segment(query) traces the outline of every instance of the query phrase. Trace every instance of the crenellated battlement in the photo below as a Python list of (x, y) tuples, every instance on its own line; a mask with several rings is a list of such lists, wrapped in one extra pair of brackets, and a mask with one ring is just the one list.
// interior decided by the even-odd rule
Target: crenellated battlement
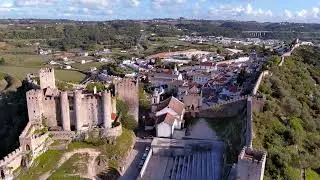
[(4, 166), (10, 163), (12, 162), (10, 161), (12, 161), (23, 153), (23, 151), (21, 147), (20, 147), (16, 149), (10, 153), (1, 160), (0, 161), (0, 166)]
[(35, 99), (39, 98), (43, 96), (43, 91), (39, 89), (31, 89), (33, 90), (29, 90), (26, 94), (27, 99)]
[(240, 153), (238, 157), (238, 161), (246, 161), (258, 164), (262, 164), (265, 163), (267, 154), (266, 152), (257, 150), (252, 148), (248, 147), (245, 146)]
[(138, 85), (138, 82), (130, 78), (125, 78), (120, 81), (116, 83), (116, 86), (124, 88), (128, 87), (126, 88), (134, 88), (129, 90), (135, 90)]
[(47, 68), (42, 68), (39, 70), (39, 74), (42, 73), (53, 73), (54, 72), (54, 68), (45, 67)]

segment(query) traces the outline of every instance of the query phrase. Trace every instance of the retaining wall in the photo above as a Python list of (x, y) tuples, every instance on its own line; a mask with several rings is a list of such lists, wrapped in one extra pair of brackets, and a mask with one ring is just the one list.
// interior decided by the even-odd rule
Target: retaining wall
[(141, 169), (137, 179), (141, 179), (143, 176), (150, 160), (152, 155), (152, 147), (149, 151), (149, 152)]

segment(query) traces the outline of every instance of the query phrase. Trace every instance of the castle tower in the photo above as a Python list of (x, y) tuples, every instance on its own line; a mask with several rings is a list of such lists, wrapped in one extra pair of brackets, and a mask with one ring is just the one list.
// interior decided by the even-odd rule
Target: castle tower
[(41, 68), (39, 72), (40, 83), (40, 87), (41, 89), (50, 88), (54, 89), (56, 88), (55, 83), (55, 81), (54, 68)]
[(70, 131), (71, 130), (70, 125), (70, 114), (69, 105), (68, 96), (67, 92), (63, 91), (65, 92), (61, 92), (60, 96), (60, 100), (61, 104), (60, 103), (61, 109), (61, 115), (63, 130), (68, 131)]
[(42, 90), (29, 90), (26, 94), (27, 103), (28, 113), (28, 117), (30, 122), (42, 122), (43, 108), (43, 101), (42, 103), (43, 98), (43, 94)]
[(129, 107), (129, 113), (134, 116), (134, 117), (137, 123), (138, 122), (139, 110), (139, 95), (138, 97), (139, 88), (138, 81), (128, 78), (125, 78), (119, 81), (120, 82), (115, 83), (115, 91), (121, 100), (127, 103)]
[(74, 94), (74, 113), (75, 119), (76, 131), (81, 130), (81, 129), (83, 125), (83, 119), (81, 111), (82, 98), (82, 94), (81, 91), (75, 91)]
[(237, 179), (240, 180), (263, 180), (265, 166), (266, 158), (266, 153), (261, 151), (256, 150), (252, 148), (244, 147), (240, 153), (238, 157), (237, 172)]
[(103, 91), (105, 92), (102, 92), (103, 111), (103, 121), (105, 130), (109, 129), (110, 127), (111, 129), (111, 117), (112, 109), (113, 109), (112, 107), (111, 92), (107, 91)]

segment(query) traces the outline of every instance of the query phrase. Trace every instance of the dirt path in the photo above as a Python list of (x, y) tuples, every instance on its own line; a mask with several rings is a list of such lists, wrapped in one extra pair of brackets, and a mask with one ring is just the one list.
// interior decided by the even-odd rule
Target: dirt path
[(39, 180), (45, 180), (49, 178), (56, 170), (72, 156), (77, 153), (82, 154), (88, 153), (90, 157), (89, 159), (88, 168), (88, 172), (86, 176), (86, 178), (94, 179), (95, 173), (95, 168), (94, 166), (95, 160), (98, 156), (101, 153), (95, 149), (89, 148), (84, 148), (82, 149), (77, 149), (70, 152), (67, 152), (63, 154), (63, 155), (58, 162), (54, 169), (51, 170), (43, 174), (39, 177)]

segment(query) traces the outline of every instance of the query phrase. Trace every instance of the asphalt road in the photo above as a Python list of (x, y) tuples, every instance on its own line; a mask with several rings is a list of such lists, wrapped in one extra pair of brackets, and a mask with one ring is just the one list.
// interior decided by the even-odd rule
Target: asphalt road
[(151, 143), (152, 139), (143, 139), (137, 138), (136, 141), (135, 145), (129, 156), (127, 161), (127, 165), (125, 168), (123, 176), (120, 177), (120, 180), (136, 180), (136, 179), (139, 174), (139, 163), (141, 159), (146, 147), (151, 145)]

